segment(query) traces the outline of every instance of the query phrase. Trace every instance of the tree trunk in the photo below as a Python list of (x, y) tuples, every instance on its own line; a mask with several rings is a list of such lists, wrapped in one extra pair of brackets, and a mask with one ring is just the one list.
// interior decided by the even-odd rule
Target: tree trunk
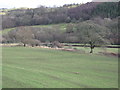
[(94, 42), (90, 42), (89, 45), (90, 43), (90, 49), (91, 49), (90, 53), (93, 53), (94, 46), (95, 48)]
[(90, 53), (93, 53), (93, 48), (91, 46), (91, 50)]

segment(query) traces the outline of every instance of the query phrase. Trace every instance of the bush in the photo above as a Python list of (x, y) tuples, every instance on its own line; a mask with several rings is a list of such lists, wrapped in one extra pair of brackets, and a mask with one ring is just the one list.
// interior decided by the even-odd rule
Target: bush
[(52, 42), (52, 47), (62, 48), (63, 46), (59, 41), (56, 41)]

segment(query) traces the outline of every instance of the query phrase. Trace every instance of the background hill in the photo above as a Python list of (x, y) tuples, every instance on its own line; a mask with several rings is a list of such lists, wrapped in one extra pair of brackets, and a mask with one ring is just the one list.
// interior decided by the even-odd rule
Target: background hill
[(82, 4), (74, 4), (64, 5), (61, 7), (55, 7), (51, 8), (43, 6), (41, 6), (37, 8), (26, 8), (12, 9), (8, 10), (6, 9), (2, 9), (1, 11), (3, 15), (3, 28), (9, 28), (21, 26), (41, 25), (55, 24), (62, 23), (70, 23), (81, 22), (87, 20), (89, 20), (93, 18), (99, 17), (104, 18), (108, 18), (112, 19), (118, 17), (118, 2), (107, 2), (103, 3), (97, 2), (88, 2), (90, 3)]
[(23, 8), (7, 10), (8, 9), (2, 9), (5, 14), (3, 16), (3, 26), (4, 30), (1, 33), (3, 34), (3, 38), (2, 42), (5, 43), (14, 43), (21, 42), (25, 44), (43, 42), (43, 43), (48, 42), (52, 42), (57, 41), (61, 43), (89, 43), (90, 45), (90, 42), (95, 43), (97, 40), (97, 44), (105, 44), (103, 43), (112, 44), (120, 44), (118, 41), (119, 30), (118, 27), (118, 21), (119, 15), (118, 2), (103, 2), (105, 3), (99, 2), (88, 2), (90, 3), (82, 4), (74, 4), (64, 5), (61, 7), (54, 7), (52, 8), (41, 6), (37, 8)]

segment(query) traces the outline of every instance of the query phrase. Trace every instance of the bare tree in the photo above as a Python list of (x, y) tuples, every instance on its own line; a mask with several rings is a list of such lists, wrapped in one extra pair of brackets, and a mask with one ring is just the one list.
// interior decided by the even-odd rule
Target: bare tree
[(25, 27), (18, 27), (20, 28), (16, 28), (18, 29), (16, 35), (18, 41), (23, 43), (25, 48), (26, 44), (29, 44), (29, 41), (33, 39), (34, 37), (34, 35), (30, 29), (31, 28)]
[(94, 49), (96, 45), (110, 44), (110, 42), (107, 38), (107, 34), (108, 36), (110, 34), (109, 30), (105, 27), (103, 27), (97, 24), (90, 22), (85, 22), (78, 24), (78, 27), (77, 28), (79, 29), (78, 33), (79, 31), (78, 36), (81, 41), (82, 38), (82, 42), (86, 44), (89, 44), (90, 46), (90, 50), (91, 48), (90, 53), (93, 53), (93, 49)]

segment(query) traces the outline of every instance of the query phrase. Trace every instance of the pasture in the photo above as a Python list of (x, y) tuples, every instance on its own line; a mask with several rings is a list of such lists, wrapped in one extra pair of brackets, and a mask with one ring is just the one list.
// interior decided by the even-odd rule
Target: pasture
[[(65, 31), (66, 28), (68, 24), (64, 23), (60, 23), (62, 24), (55, 24), (43, 25), (39, 25), (29, 26), (27, 27), (40, 28), (56, 28), (60, 30)], [(13, 30), (15, 30), (15, 28), (10, 28), (6, 29), (2, 30), (4, 31), (0, 31), (0, 34), (4, 34), (3, 35), (8, 33), (9, 32)]]
[(71, 52), (59, 50), (55, 50), (42, 48), (37, 48), (19, 47), (3, 47), (3, 57), (2, 62), (3, 67), (2, 76), (2, 80), (3, 88), (117, 88), (118, 86), (118, 58), (116, 57), (111, 57), (94, 54), (82, 54), (75, 52)]

